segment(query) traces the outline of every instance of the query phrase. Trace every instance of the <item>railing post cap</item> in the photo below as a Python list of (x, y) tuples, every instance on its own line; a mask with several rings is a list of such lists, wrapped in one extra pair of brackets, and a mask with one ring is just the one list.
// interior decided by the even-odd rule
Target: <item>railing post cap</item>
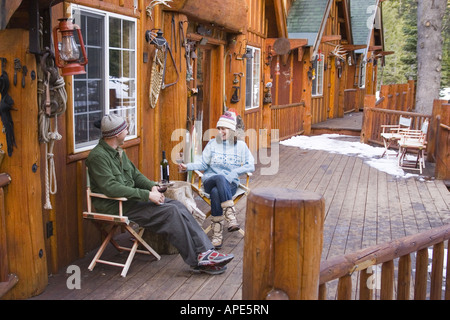
[(262, 198), (271, 202), (276, 201), (306, 201), (304, 200), (313, 201), (319, 201), (324, 198), (321, 194), (314, 192), (306, 190), (298, 190), (286, 188), (280, 188), (276, 187), (272, 188), (268, 188), (258, 188), (252, 189), (248, 197), (251, 198)]

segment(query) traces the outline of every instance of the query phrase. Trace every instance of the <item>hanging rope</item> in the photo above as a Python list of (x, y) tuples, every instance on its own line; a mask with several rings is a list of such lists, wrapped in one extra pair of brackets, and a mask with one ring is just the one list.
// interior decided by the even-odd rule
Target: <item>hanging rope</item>
[[(56, 194), (57, 190), (57, 186), (56, 171), (53, 151), (55, 142), (63, 138), (58, 132), (58, 127), (57, 123), (59, 114), (65, 113), (67, 101), (67, 94), (65, 90), (65, 84), (64, 80), (59, 74), (57, 70), (53, 65), (54, 61), (51, 52), (43, 54), (41, 62), (41, 68), (38, 68), (38, 84), (39, 118), (39, 141), (45, 144), (45, 200), (44, 209), (52, 209), (50, 198), (50, 194)], [(52, 119), (54, 124), (54, 130), (52, 130)]]

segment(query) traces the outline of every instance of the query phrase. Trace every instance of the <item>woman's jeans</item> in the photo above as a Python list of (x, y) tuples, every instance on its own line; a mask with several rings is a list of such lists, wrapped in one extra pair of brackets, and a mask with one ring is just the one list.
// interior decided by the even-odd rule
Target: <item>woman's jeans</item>
[(238, 186), (233, 183), (229, 183), (223, 175), (215, 175), (211, 177), (204, 181), (204, 186), (205, 192), (210, 193), (211, 205), (211, 216), (219, 216), (223, 214), (223, 210), (220, 203), (230, 200), (232, 200), (232, 196), (236, 193)]

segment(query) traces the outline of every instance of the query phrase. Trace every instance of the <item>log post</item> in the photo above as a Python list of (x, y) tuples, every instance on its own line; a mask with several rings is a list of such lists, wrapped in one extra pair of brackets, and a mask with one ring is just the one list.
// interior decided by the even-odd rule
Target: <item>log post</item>
[(244, 250), (242, 298), (246, 300), (279, 298), (294, 300), (318, 299), (320, 264), (323, 240), (323, 225), (325, 205), (324, 198), (319, 194), (307, 191), (278, 188), (260, 188), (252, 190), (247, 200), (246, 235)]

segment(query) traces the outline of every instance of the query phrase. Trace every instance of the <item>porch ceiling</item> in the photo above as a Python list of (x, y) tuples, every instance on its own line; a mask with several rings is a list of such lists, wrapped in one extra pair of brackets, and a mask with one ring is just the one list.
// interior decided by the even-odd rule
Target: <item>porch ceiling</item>
[(63, 0), (0, 0), (0, 30), (5, 29), (8, 24), (13, 16), (17, 11), (23, 11), (28, 13), (30, 6), (37, 2), (40, 9), (44, 9), (57, 4), (63, 2)]

